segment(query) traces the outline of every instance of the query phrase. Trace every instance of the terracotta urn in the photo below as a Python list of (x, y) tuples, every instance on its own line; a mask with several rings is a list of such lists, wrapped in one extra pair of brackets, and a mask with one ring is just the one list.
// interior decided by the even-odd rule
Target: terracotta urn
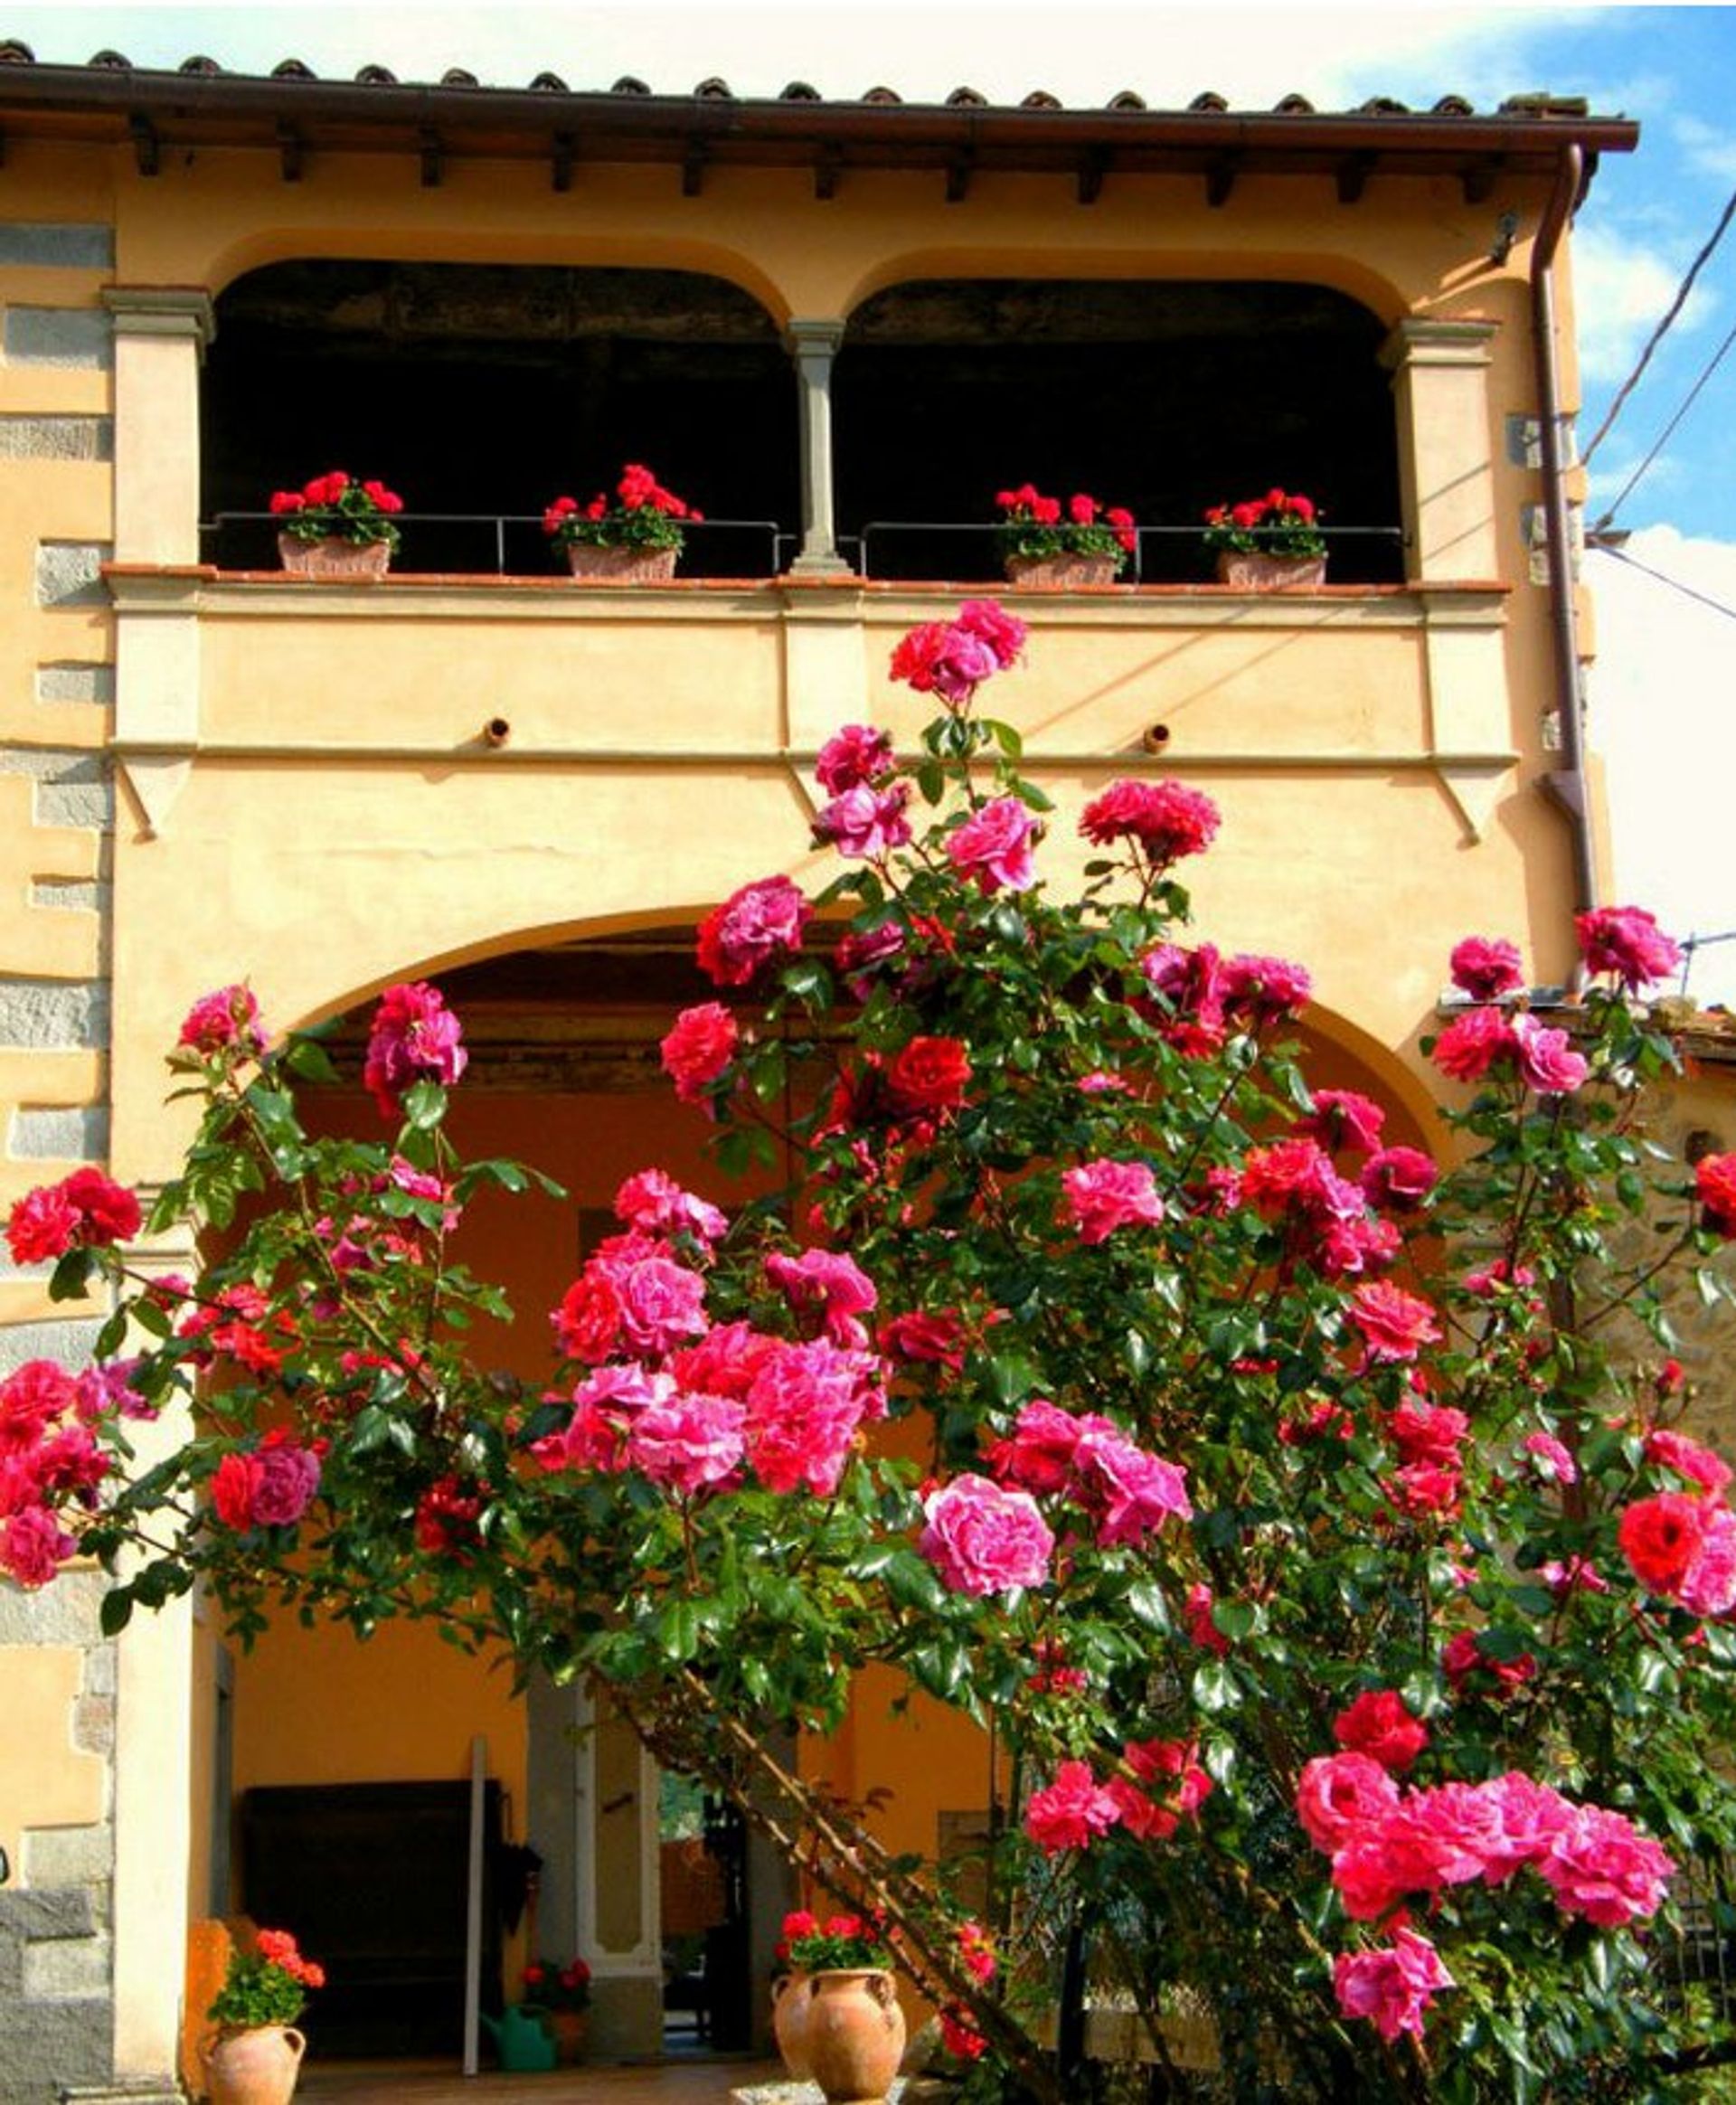
[(773, 2009), (772, 2025), (775, 2040), (788, 2072), (796, 2081), (805, 2080), (810, 2072), (806, 2044), (807, 2016), (811, 1977), (801, 1970), (777, 1977), (772, 1985)]
[(1098, 556), (1066, 553), (1050, 557), (1006, 557), (1004, 568), (1009, 582), (1021, 589), (1060, 590), (1108, 585), (1115, 581), (1119, 563), (1114, 555)]
[(679, 552), (673, 548), (642, 549), (567, 541), (564, 544), (571, 574), (576, 578), (615, 583), (630, 584), (667, 581), (674, 574)]
[(284, 571), (291, 575), (354, 581), (363, 581), (384, 577), (390, 566), (392, 549), (385, 540), (357, 543), (336, 536), (310, 542), (286, 533), (278, 535), (278, 547)]
[(808, 2073), (831, 2105), (880, 2105), (899, 2071), (906, 2043), (906, 2026), (891, 1973), (882, 1968), (825, 1970), (813, 1975), (808, 1984), (804, 2043), (809, 2063)]
[(294, 2026), (269, 2025), (218, 2034), (205, 2050), (205, 2071), (211, 2105), (287, 2105), (295, 2091), (306, 2043), (303, 2034)]
[(1313, 590), (1326, 582), (1326, 555), (1308, 557), (1286, 556), (1222, 550), (1217, 556), (1218, 581), (1238, 590), (1258, 592)]

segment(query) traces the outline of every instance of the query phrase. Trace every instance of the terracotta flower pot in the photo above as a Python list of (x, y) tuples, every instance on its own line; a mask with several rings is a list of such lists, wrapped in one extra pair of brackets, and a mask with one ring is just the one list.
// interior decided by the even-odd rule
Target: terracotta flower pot
[(773, 1985), (773, 2031), (778, 2047), (789, 2076), (797, 2081), (805, 2080), (810, 2072), (806, 2040), (810, 1978), (799, 1970), (778, 1977)]
[(1009, 581), (1021, 589), (1050, 590), (1102, 586), (1114, 582), (1119, 567), (1114, 555), (1099, 556), (1066, 553), (1050, 557), (1007, 557), (1004, 565)]
[(1218, 581), (1236, 590), (1256, 592), (1310, 590), (1324, 584), (1326, 572), (1326, 555), (1308, 557), (1283, 556), (1224, 550), (1217, 554)]
[(384, 577), (390, 566), (392, 549), (385, 540), (357, 543), (336, 536), (311, 542), (283, 533), (277, 541), (284, 571), (293, 575), (359, 581)]
[(557, 2063), (561, 2065), (575, 2065), (583, 2060), (588, 2042), (589, 2011), (557, 2009), (548, 2012), (547, 2024), (555, 2044)]
[(880, 1968), (818, 1971), (809, 1981), (804, 2038), (811, 2078), (832, 2105), (880, 2105), (898, 2072), (906, 2044), (906, 2027), (891, 1973)]
[(625, 584), (665, 581), (673, 577), (679, 552), (672, 548), (645, 550), (620, 546), (604, 546), (571, 541), (564, 543), (571, 573), (574, 577)]
[(219, 2034), (205, 2050), (205, 2066), (211, 2105), (287, 2105), (295, 2091), (307, 2041), (297, 2027), (273, 2025)]

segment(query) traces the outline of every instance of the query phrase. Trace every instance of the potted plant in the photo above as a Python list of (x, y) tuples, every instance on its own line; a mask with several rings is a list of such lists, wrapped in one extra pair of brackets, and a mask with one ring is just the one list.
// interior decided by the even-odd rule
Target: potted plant
[(535, 1959), (524, 1968), (522, 1977), (524, 2009), (540, 2013), (555, 2044), (557, 2063), (569, 2065), (582, 2060), (588, 2032), (591, 1969), (583, 1958), (576, 1956), (564, 1964), (545, 1959)]
[(684, 524), (703, 522), (703, 514), (661, 486), (652, 472), (643, 465), (628, 464), (623, 470), (612, 498), (600, 493), (582, 507), (570, 496), (558, 496), (545, 510), (542, 527), (556, 547), (565, 551), (572, 575), (617, 582), (660, 581), (672, 576), (685, 541)]
[(1326, 580), (1326, 541), (1317, 524), (1322, 514), (1309, 496), (1273, 487), (1262, 496), (1232, 505), (1218, 505), (1205, 513), (1204, 545), (1216, 552), (1218, 581), (1241, 590), (1293, 590), (1316, 587)]
[(1112, 582), (1138, 543), (1133, 514), (1119, 506), (1106, 507), (1087, 493), (1076, 493), (1063, 505), (1060, 499), (1041, 494), (1031, 483), (999, 492), (995, 500), (1004, 515), (997, 536), (1008, 581), (1024, 587), (1059, 588)]
[(816, 2082), (828, 2101), (882, 2099), (902, 2061), (907, 2032), (890, 1969), (892, 1952), (880, 1929), (873, 1921), (857, 1915), (837, 1914), (822, 1923), (805, 1909), (786, 1916), (777, 1953), (793, 1969), (775, 1985), (774, 2033), (789, 2073)]
[(284, 570), (303, 576), (361, 579), (382, 577), (401, 539), (394, 516), (403, 511), (403, 499), (378, 480), (358, 480), (339, 469), (308, 481), (300, 491), (278, 490), (270, 496), (269, 511), (279, 522), (278, 545)]
[(285, 1930), (259, 1929), (250, 1948), (238, 1947), (231, 1954), (222, 1986), (205, 2014), (214, 2032), (203, 2048), (211, 2105), (286, 2105), (295, 2090), (306, 2041), (296, 2026), (309, 1991), (325, 1986), (323, 1968), (299, 1955), (294, 1936)]

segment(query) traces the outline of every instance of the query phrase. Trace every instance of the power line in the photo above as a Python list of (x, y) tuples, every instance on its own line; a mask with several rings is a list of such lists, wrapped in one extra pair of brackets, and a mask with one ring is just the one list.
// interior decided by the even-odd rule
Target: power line
[(1703, 369), (1684, 400), (1615, 499), (1595, 524), (1598, 530), (1607, 529), (1613, 522), (1620, 507), (1655, 461), (1700, 393), (1736, 340), (1736, 327), (1732, 327)]
[(1601, 541), (1596, 544), (1596, 551), (1626, 564), (1703, 606), (1736, 620), (1736, 609), (1695, 590), (1639, 561), (1621, 549)]
[(1711, 236), (1694, 260), (1668, 310), (1655, 327), (1633, 371), (1617, 392), (1603, 420), (1580, 456), (1581, 465), (1589, 462), (1641, 377), (1657, 346), (1680, 313), (1703, 267), (1711, 257), (1736, 213), (1736, 193), (1732, 193)]

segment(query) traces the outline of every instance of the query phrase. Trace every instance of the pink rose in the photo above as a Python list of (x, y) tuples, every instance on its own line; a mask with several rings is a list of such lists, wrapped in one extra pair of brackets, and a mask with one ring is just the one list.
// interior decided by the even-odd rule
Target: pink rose
[(1081, 1848), (1116, 1825), (1122, 1816), (1114, 1794), (1098, 1783), (1088, 1763), (1075, 1760), (1061, 1762), (1052, 1784), (1031, 1794), (1024, 1809), (1024, 1830), (1048, 1855), (1070, 1848)]
[(824, 1338), (798, 1344), (776, 1340), (754, 1370), (746, 1392), (748, 1460), (768, 1489), (786, 1494), (803, 1487), (821, 1496), (829, 1496), (836, 1487), (862, 1423), (885, 1415), (885, 1398), (875, 1359), (868, 1353), (840, 1348)]
[(750, 983), (764, 966), (797, 949), (812, 910), (799, 889), (787, 877), (776, 876), (741, 888), (701, 921), (697, 937), (697, 961), (715, 986), (743, 986)]
[(1165, 1210), (1151, 1167), (1146, 1163), (1102, 1159), (1086, 1163), (1063, 1173), (1061, 1221), (1078, 1229), (1080, 1242), (1088, 1246), (1103, 1243), (1116, 1230), (1131, 1225), (1155, 1225), (1164, 1219)]
[(664, 1256), (650, 1256), (612, 1270), (609, 1279), (619, 1299), (621, 1337), (632, 1351), (655, 1355), (665, 1354), (682, 1339), (704, 1331), (708, 1321), (703, 1309), (705, 1282), (701, 1275)]
[(835, 1344), (858, 1348), (867, 1344), (867, 1333), (858, 1317), (877, 1307), (877, 1289), (848, 1255), (811, 1249), (794, 1258), (775, 1251), (766, 1259), (766, 1277), (784, 1294), (793, 1309), (817, 1311), (826, 1332)]
[(1589, 1071), (1585, 1058), (1571, 1050), (1567, 1032), (1541, 1026), (1528, 1012), (1514, 1015), (1511, 1027), (1518, 1070), (1526, 1085), (1541, 1094), (1566, 1094), (1580, 1087)]
[(1003, 889), (1019, 891), (1030, 888), (1037, 879), (1032, 844), (1037, 823), (1030, 808), (1015, 797), (1002, 797), (984, 805), (946, 839), (946, 853), (954, 869), (986, 894)]
[(1361, 1185), (1371, 1204), (1394, 1213), (1408, 1213), (1419, 1207), (1432, 1189), (1439, 1175), (1434, 1160), (1421, 1151), (1401, 1145), (1383, 1149), (1371, 1156), (1362, 1170)]
[(741, 1461), (745, 1449), (743, 1405), (731, 1400), (691, 1393), (681, 1393), (646, 1407), (631, 1420), (626, 1438), (628, 1461), (658, 1486), (685, 1496), (731, 1476)]
[(924, 1500), (926, 1524), (918, 1543), (919, 1552), (933, 1563), (943, 1582), (954, 1591), (983, 1595), (1045, 1583), (1055, 1539), (1029, 1493), (1005, 1490), (985, 1477), (967, 1472)]
[(719, 1208), (686, 1191), (664, 1171), (654, 1167), (638, 1172), (623, 1182), (615, 1195), (614, 1209), (618, 1218), (632, 1228), (647, 1234), (688, 1233), (707, 1245), (719, 1241), (728, 1230), (728, 1219)]
[(427, 1080), (447, 1087), (457, 1083), (468, 1063), (458, 1018), (449, 1012), (439, 991), (427, 983), (401, 983), (385, 990), (372, 1022), (363, 1068), (363, 1081), (385, 1118), (396, 1116), (402, 1097), (416, 1082)]
[(1301, 1123), (1298, 1129), (1314, 1137), (1328, 1152), (1353, 1150), (1366, 1153), (1377, 1149), (1386, 1114), (1382, 1107), (1356, 1091), (1322, 1088), (1313, 1092), (1313, 1110)]
[(1661, 1464), (1711, 1493), (1721, 1492), (1732, 1479), (1732, 1471), (1721, 1457), (1684, 1433), (1672, 1429), (1656, 1429), (1646, 1436), (1644, 1450), (1647, 1459)]
[(1454, 984), (1477, 1002), (1487, 1003), (1524, 985), (1521, 955), (1514, 944), (1503, 939), (1488, 939), (1469, 936), (1459, 942), (1451, 952), (1450, 969)]
[(1203, 853), (1215, 836), (1222, 820), (1217, 805), (1203, 793), (1170, 779), (1155, 782), (1130, 780), (1117, 781), (1086, 805), (1081, 814), (1078, 829), (1089, 841), (1106, 846), (1121, 838), (1133, 838), (1151, 863), (1163, 867), (1183, 857)]
[(76, 1552), (76, 1538), (62, 1529), (55, 1516), (42, 1506), (30, 1506), (13, 1515), (0, 1530), (0, 1566), (23, 1588), (36, 1588), (51, 1582), (61, 1564)]
[(843, 791), (816, 814), (811, 826), (816, 842), (833, 845), (843, 856), (880, 862), (894, 848), (906, 845), (912, 835), (906, 814), (911, 785), (901, 781), (882, 789), (862, 783)]
[(893, 763), (892, 739), (888, 732), (854, 723), (841, 728), (822, 748), (816, 761), (816, 777), (828, 796), (836, 797), (858, 786), (871, 784), (890, 771)]
[(1678, 1589), (1677, 1599), (1693, 1613), (1705, 1617), (1725, 1616), (1736, 1606), (1736, 1515), (1722, 1506), (1709, 1502), (1701, 1546), (1690, 1563)]
[(1592, 1806), (1580, 1806), (1554, 1837), (1537, 1865), (1563, 1912), (1581, 1916), (1600, 1928), (1615, 1928), (1656, 1912), (1676, 1866), (1665, 1850), (1619, 1813)]
[(263, 1049), (265, 1040), (259, 1025), (258, 1003), (250, 989), (243, 985), (232, 985), (204, 996), (193, 1004), (181, 1027), (176, 1043), (209, 1059), (232, 1049), (244, 1053), (256, 1053)]
[(318, 1490), (322, 1468), (317, 1455), (288, 1440), (279, 1440), (269, 1435), (256, 1454), (259, 1473), (252, 1491), (251, 1514), (254, 1525), (290, 1526), (300, 1519)]
[(1298, 1780), (1296, 1808), (1298, 1818), (1316, 1848), (1330, 1855), (1380, 1821), (1401, 1802), (1399, 1789), (1385, 1768), (1368, 1754), (1348, 1751), (1335, 1755), (1316, 1757), (1307, 1763)]
[(1385, 1281), (1371, 1281), (1359, 1286), (1352, 1293), (1349, 1315), (1362, 1335), (1369, 1361), (1400, 1363), (1414, 1360), (1423, 1345), (1439, 1341), (1441, 1334), (1433, 1307), (1426, 1300)]
[(1310, 999), (1313, 983), (1306, 968), (1288, 960), (1241, 954), (1224, 961), (1218, 979), (1218, 994), (1225, 1015), (1257, 1030), (1299, 1014)]
[(1334, 1963), (1334, 1986), (1340, 2010), (1345, 2016), (1368, 2018), (1387, 2042), (1395, 2041), (1402, 2031), (1420, 2039), (1426, 2010), (1434, 1994), (1457, 1985), (1430, 1942), (1410, 1929), (1400, 1928), (1388, 1949), (1337, 1955)]
[(1138, 1546), (1168, 1518), (1189, 1519), (1194, 1512), (1186, 1491), (1184, 1468), (1147, 1453), (1113, 1429), (1088, 1421), (1073, 1451), (1077, 1497), (1099, 1517), (1099, 1546)]
[(1591, 973), (1611, 972), (1629, 989), (1669, 977), (1680, 968), (1683, 953), (1675, 941), (1661, 931), (1652, 913), (1634, 906), (1594, 910), (1577, 915), (1575, 924), (1583, 959)]

